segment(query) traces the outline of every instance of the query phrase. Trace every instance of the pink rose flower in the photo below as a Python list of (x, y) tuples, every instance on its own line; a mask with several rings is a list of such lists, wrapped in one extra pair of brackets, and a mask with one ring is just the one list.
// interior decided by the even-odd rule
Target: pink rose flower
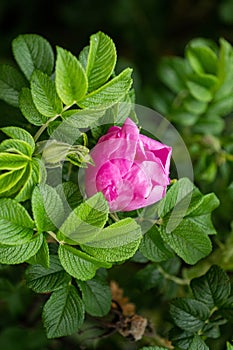
[(128, 117), (122, 127), (115, 126), (111, 127), (105, 135), (101, 137), (95, 147), (92, 149), (90, 154), (94, 161), (95, 165), (89, 165), (85, 173), (85, 181), (86, 193), (88, 197), (93, 195), (98, 192), (102, 192), (109, 204), (110, 211), (129, 211), (150, 205), (158, 201), (165, 196), (167, 185), (170, 183), (169, 174), (170, 161), (172, 149), (166, 145), (140, 134), (137, 125)]

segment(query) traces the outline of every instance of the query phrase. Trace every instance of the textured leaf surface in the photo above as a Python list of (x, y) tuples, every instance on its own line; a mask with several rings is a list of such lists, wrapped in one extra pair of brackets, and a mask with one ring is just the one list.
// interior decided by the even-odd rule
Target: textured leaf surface
[(70, 181), (68, 181), (61, 184), (56, 187), (56, 190), (63, 202), (64, 206), (68, 206), (69, 208), (74, 209), (83, 202), (83, 197), (80, 191), (79, 190), (78, 186), (74, 183)]
[(196, 262), (210, 253), (212, 246), (208, 235), (216, 233), (211, 220), (211, 212), (219, 205), (219, 201), (215, 195), (211, 194), (203, 196), (197, 188), (188, 179), (184, 178), (175, 183), (169, 190), (166, 196), (159, 204), (159, 215), (162, 219), (160, 231), (162, 239), (185, 261), (190, 264), (195, 264)]
[(107, 108), (120, 101), (129, 90), (132, 84), (131, 74), (133, 69), (127, 68), (120, 74), (98, 89), (94, 91), (89, 94), (84, 98), (77, 103), (81, 108), (85, 108), (96, 109), (94, 108), (102, 109)]
[(183, 220), (176, 229), (171, 232), (172, 233), (167, 233), (165, 230), (161, 229), (161, 235), (163, 239), (186, 263), (191, 264), (195, 264), (199, 260), (211, 253), (212, 247), (211, 241), (207, 235), (203, 232), (199, 232), (195, 225), (190, 222)]
[(116, 51), (115, 46), (113, 42), (110, 37), (101, 32), (98, 32), (90, 37), (90, 45), (88, 57), (86, 70), (88, 78), (88, 91), (92, 91), (97, 89), (107, 81), (113, 72), (116, 62)]
[(59, 115), (62, 111), (63, 105), (62, 107), (62, 102), (58, 96), (55, 87), (55, 83), (51, 80), (49, 76), (45, 74), (40, 71), (36, 70), (32, 75), (31, 84), (32, 99), (36, 107), (41, 114), (49, 118)]
[(0, 170), (16, 170), (24, 168), (27, 164), (30, 159), (24, 155), (7, 153), (8, 152), (1, 152), (0, 155)]
[(7, 245), (0, 245), (0, 263), (3, 264), (17, 264), (22, 263), (26, 261), (32, 257), (34, 255), (35, 255), (40, 248), (43, 242), (43, 236), (42, 234), (40, 235), (35, 237), (30, 241), (26, 243), (13, 246)]
[(37, 158), (33, 158), (30, 164), (30, 171), (28, 176), (26, 180), (25, 178), (24, 184), (22, 184), (22, 188), (21, 189), (15, 198), (18, 201), (24, 201), (30, 198), (31, 198), (32, 192), (35, 186), (42, 181), (43, 177), (45, 177), (44, 171), (45, 171), (43, 163), (38, 159)]
[(21, 186), (21, 181), (24, 177), (25, 169), (21, 169), (17, 170), (6, 172), (0, 175), (0, 193), (1, 197), (5, 197), (13, 194), (18, 190), (18, 186)]
[(64, 215), (64, 210), (62, 201), (55, 189), (45, 183), (44, 185), (38, 185), (34, 190), (32, 196), (32, 206), (33, 216), (35, 220), (36, 225), (39, 232), (48, 231), (52, 231), (56, 229), (60, 224), (63, 219)]
[(0, 145), (0, 152), (4, 152), (4, 151), (18, 154), (25, 155), (31, 157), (33, 152), (33, 150), (31, 146), (26, 142), (22, 140), (12, 139), (8, 139), (3, 141), (2, 141)]
[(102, 110), (85, 109), (83, 110), (79, 109), (77, 110), (69, 110), (63, 113), (62, 117), (67, 120), (72, 127), (77, 129), (80, 128), (86, 128), (91, 127), (97, 124), (98, 126), (98, 122), (100, 118), (104, 115), (105, 111), (106, 110), (100, 111)]
[(231, 288), (230, 280), (224, 270), (222, 270), (218, 265), (213, 265), (204, 276), (196, 278), (191, 281), (191, 287), (195, 298), (206, 304), (208, 307), (212, 308), (216, 306), (218, 307), (222, 305), (226, 301), (230, 294)]
[(201, 329), (204, 325), (209, 316), (209, 309), (201, 302), (193, 299), (185, 298), (181, 298), (175, 300), (171, 302), (170, 312), (173, 319), (176, 325), (182, 329), (191, 332), (195, 332)]
[(40, 265), (33, 265), (28, 267), (26, 271), (26, 280), (29, 287), (33, 290), (38, 293), (46, 293), (63, 288), (70, 282), (71, 278), (64, 270), (60, 264), (58, 256), (51, 255), (50, 260), (50, 268), (45, 268)]
[(37, 109), (33, 101), (31, 91), (29, 88), (23, 88), (20, 93), (19, 96), (19, 106), (22, 113), (27, 120), (34, 125), (40, 126), (41, 125), (47, 122), (47, 118), (40, 113)]
[(2, 198), (0, 201), (0, 243), (2, 244), (11, 245), (22, 244), (30, 241), (33, 235), (34, 222), (30, 217), (28, 213), (23, 206), (22, 206), (14, 200), (9, 198)]
[(60, 229), (60, 233), (59, 237), (65, 240), (67, 238), (72, 240), (76, 243), (83, 243), (87, 242), (91, 240), (98, 234), (105, 224), (108, 218), (109, 207), (102, 193), (98, 193), (90, 198), (84, 203), (80, 205), (75, 209), (73, 211), (62, 225)]
[(77, 280), (77, 283), (82, 293), (82, 297), (85, 307), (86, 312), (93, 316), (101, 317), (107, 314), (110, 310), (112, 297), (110, 288), (106, 282), (102, 280), (99, 276), (95, 276), (92, 280), (85, 281), (85, 282)]
[(164, 242), (161, 237), (158, 227), (154, 225), (143, 237), (142, 241), (140, 245), (140, 252), (147, 258), (152, 261), (157, 262), (163, 261), (173, 257), (173, 254), (164, 243)]
[(190, 345), (189, 350), (209, 350), (209, 348), (205, 343), (200, 336), (196, 335), (195, 335), (193, 340), (191, 344)]
[(19, 93), (23, 87), (27, 86), (27, 82), (22, 74), (15, 68), (11, 66), (7, 65), (1, 65), (0, 68), (0, 98), (9, 104), (15, 107), (18, 107), (18, 101)]
[(62, 265), (67, 272), (72, 276), (78, 279), (83, 281), (91, 279), (95, 274), (97, 269), (101, 267), (107, 267), (105, 268), (111, 267), (111, 264), (105, 263), (107, 262), (102, 262), (98, 260), (79, 250), (69, 246), (64, 245), (60, 245), (59, 250), (59, 257)]
[(125, 218), (107, 227), (100, 231), (100, 233), (96, 236), (94, 240), (88, 243), (88, 245), (93, 247), (100, 248), (115, 248), (132, 242), (142, 238), (141, 228), (134, 219), (130, 218)]
[(102, 261), (114, 262), (118, 261), (122, 261), (129, 258), (133, 256), (139, 246), (142, 237), (141, 233), (141, 229), (139, 225), (134, 220), (130, 218), (125, 219), (121, 220), (104, 229), (95, 237), (94, 241), (88, 242), (88, 244), (82, 246), (85, 251), (89, 254)]
[(36, 34), (24, 34), (19, 36), (13, 40), (12, 45), (13, 53), (16, 60), (19, 66), (24, 73), (28, 80), (30, 80), (32, 74), (35, 69), (38, 69), (50, 75), (52, 72), (54, 64), (54, 56), (53, 51), (48, 41), (42, 37)]
[(71, 105), (83, 98), (87, 91), (88, 83), (86, 74), (81, 64), (76, 57), (69, 52), (57, 46), (56, 76), (55, 81), (56, 85), (56, 89), (59, 96), (63, 102), (67, 105)]
[(54, 292), (46, 303), (43, 310), (43, 319), (47, 334), (48, 338), (54, 338), (69, 335), (77, 331), (82, 324), (84, 320), (84, 306), (82, 301), (79, 296), (77, 291), (74, 286), (70, 285), (65, 288), (63, 288)]
[(40, 248), (36, 253), (36, 254), (31, 257), (31, 258), (27, 260), (28, 263), (34, 265), (40, 265), (44, 267), (45, 268), (49, 268), (50, 264), (49, 248), (48, 245), (46, 238), (44, 236), (43, 241), (43, 242)]
[(35, 143), (33, 138), (30, 133), (23, 129), (18, 127), (10, 126), (9, 127), (5, 127), (1, 128), (1, 131), (5, 133), (8, 136), (14, 139), (16, 139), (24, 141), (30, 145), (32, 149), (33, 152), (35, 148)]

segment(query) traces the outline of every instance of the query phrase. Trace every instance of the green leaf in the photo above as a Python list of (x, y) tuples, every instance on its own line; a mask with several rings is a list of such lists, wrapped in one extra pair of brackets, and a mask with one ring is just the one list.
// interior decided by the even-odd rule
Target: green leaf
[(201, 330), (209, 316), (209, 309), (201, 302), (197, 300), (186, 298), (181, 298), (175, 300), (171, 302), (170, 313), (173, 319), (175, 324), (182, 329), (191, 332), (196, 332)]
[(43, 242), (40, 248), (34, 256), (27, 260), (28, 263), (34, 265), (38, 265), (38, 264), (44, 267), (45, 268), (49, 268), (50, 264), (49, 250), (47, 241), (45, 237), (44, 236)]
[(158, 67), (158, 76), (159, 78), (163, 83), (165, 85), (173, 92), (176, 94), (176, 93), (180, 93), (182, 90), (186, 90), (185, 81), (187, 78), (187, 74), (189, 74), (190, 68), (185, 59), (178, 57), (165, 57), (159, 62)]
[(233, 98), (231, 95), (227, 95), (227, 96), (221, 99), (218, 99), (216, 102), (215, 98), (213, 99), (211, 103), (208, 107), (208, 114), (211, 115), (211, 114), (214, 115), (225, 116), (229, 114), (233, 109)]
[(230, 294), (231, 290), (231, 286), (230, 281), (227, 275), (223, 269), (216, 265), (212, 265), (206, 274), (200, 277), (196, 278), (191, 281), (191, 288), (195, 298), (206, 304), (210, 309), (216, 307), (214, 306), (220, 307), (226, 301)]
[(190, 221), (186, 220), (183, 220), (176, 229), (169, 233), (161, 227), (161, 235), (163, 239), (186, 263), (194, 265), (198, 261), (211, 253), (212, 247), (211, 241), (207, 235), (198, 229), (198, 227)]
[(130, 89), (132, 82), (131, 73), (132, 75), (132, 69), (128, 68), (121, 73), (117, 76), (104, 85), (89, 94), (84, 98), (77, 103), (82, 108), (98, 109), (102, 109), (110, 107), (121, 100), (124, 96)]
[[(187, 210), (191, 201), (192, 193), (194, 189), (194, 186), (192, 182), (187, 178), (181, 178), (170, 187), (167, 192), (165, 197), (159, 202), (158, 213), (159, 217), (163, 218), (167, 215), (175, 208), (178, 214), (182, 216), (178, 218), (180, 219), (179, 220), (183, 218), (186, 213)], [(182, 203), (182, 205), (180, 204), (178, 203)], [(181, 211), (183, 208), (183, 212)], [(175, 217), (177, 216), (179, 215), (175, 215)], [(178, 211), (179, 208), (179, 213)]]
[(218, 115), (214, 115), (210, 114), (212, 115), (205, 115), (205, 118), (202, 118), (197, 121), (199, 122), (195, 124), (193, 128), (193, 132), (197, 133), (206, 134), (219, 135), (223, 130), (225, 126), (225, 124), (223, 120)]
[(85, 203), (80, 204), (78, 207), (73, 210), (69, 216), (62, 225), (59, 230), (58, 238), (68, 241), (73, 240), (73, 244), (89, 242), (91, 240), (99, 233), (104, 226), (108, 218), (109, 208), (107, 202), (102, 193), (99, 192), (92, 197), (88, 199)]
[(76, 129), (85, 128), (90, 128), (99, 123), (99, 119), (104, 115), (105, 111), (106, 110), (101, 111), (101, 110), (86, 109), (82, 110), (81, 109), (77, 110), (70, 110), (66, 111), (62, 114), (62, 118), (66, 119), (66, 120), (72, 127)]
[(24, 168), (27, 164), (30, 159), (26, 156), (21, 154), (13, 154), (5, 152), (1, 152), (0, 155), (0, 170), (16, 170)]
[(144, 235), (139, 248), (140, 252), (147, 258), (152, 261), (157, 262), (163, 261), (173, 257), (173, 254), (170, 249), (168, 249), (164, 243), (160, 235), (159, 228), (155, 225)]
[(57, 229), (60, 225), (64, 217), (64, 210), (62, 201), (55, 189), (45, 183), (44, 185), (39, 185), (33, 190), (32, 197), (32, 206), (33, 216), (35, 220), (36, 226), (39, 232), (48, 231), (53, 231)]
[(165, 198), (159, 203), (159, 215), (162, 219), (162, 222), (160, 226), (160, 232), (163, 239), (184, 261), (190, 264), (195, 264), (200, 259), (204, 257), (210, 253), (212, 245), (210, 240), (207, 235), (215, 234), (216, 232), (211, 221), (211, 211), (219, 205), (219, 201), (214, 194), (203, 196), (197, 188), (187, 179), (183, 178), (175, 183), (169, 190)]
[(83, 281), (91, 279), (95, 275), (97, 268), (104, 267), (108, 268), (112, 265), (105, 262), (102, 262), (98, 260), (79, 250), (69, 246), (64, 245), (60, 245), (58, 251), (60, 260), (62, 265), (67, 272), (72, 276), (78, 279)]
[(187, 57), (191, 66), (195, 72), (200, 74), (207, 73), (211, 74), (216, 75), (217, 71), (217, 67), (218, 61), (217, 56), (213, 50), (207, 46), (197, 46), (192, 45), (192, 40), (187, 47), (186, 54)]
[(85, 46), (82, 50), (79, 55), (79, 60), (85, 70), (86, 70), (86, 69), (88, 58), (90, 46), (88, 45), (89, 46)]
[(54, 255), (51, 255), (50, 260), (50, 268), (45, 268), (39, 264), (35, 265), (29, 266), (26, 271), (26, 281), (29, 288), (38, 293), (48, 293), (66, 287), (71, 280), (71, 277), (65, 272), (63, 268), (60, 264), (58, 256)]
[(56, 190), (58, 194), (62, 200), (65, 207), (67, 206), (72, 209), (74, 209), (83, 202), (83, 197), (77, 185), (71, 181), (68, 181), (58, 185), (56, 188)]
[(59, 96), (64, 103), (69, 106), (73, 104), (82, 99), (85, 95), (87, 91), (88, 86), (87, 77), (83, 67), (76, 57), (69, 52), (57, 46), (57, 56), (56, 67), (55, 74), (56, 72), (55, 79), (56, 89)]
[(148, 264), (146, 267), (137, 272), (136, 277), (137, 282), (139, 282), (139, 285), (143, 292), (144, 291), (149, 290), (155, 287), (161, 288), (161, 286), (164, 280), (164, 278), (158, 268), (156, 264)]
[(222, 99), (224, 97), (229, 97), (232, 95), (233, 87), (233, 82), (231, 78), (233, 73), (233, 49), (231, 44), (224, 39), (222, 38), (221, 37), (220, 42), (219, 58), (218, 63), (218, 77), (220, 81), (220, 83), (218, 89), (215, 94), (215, 99), (218, 100)]
[[(69, 144), (69, 146), (74, 145), (74, 144), (82, 135), (81, 131), (75, 127), (75, 129), (73, 125), (69, 120), (65, 120), (61, 123), (55, 121), (50, 123), (49, 126), (53, 123), (52, 127), (50, 131), (50, 139), (52, 144), (53, 142), (54, 141), (56, 142), (54, 143), (59, 143), (63, 142)], [(58, 154), (55, 155), (58, 156)]]
[(3, 264), (19, 264), (25, 262), (38, 252), (43, 242), (43, 234), (35, 236), (29, 242), (22, 244), (11, 246), (13, 245), (0, 245), (0, 263)]
[(2, 152), (7, 151), (5, 152), (15, 153), (20, 155), (24, 155), (30, 157), (32, 156), (33, 150), (31, 146), (29, 144), (22, 140), (11, 139), (7, 139), (3, 141), (2, 141), (0, 145), (0, 152)]
[[(184, 103), (185, 110), (181, 109), (173, 110), (170, 115), (171, 120), (184, 126), (191, 126), (195, 124), (199, 118), (199, 115), (195, 114), (192, 112), (186, 110), (187, 108), (187, 106), (184, 101), (183, 103)], [(191, 96), (191, 98), (193, 102), (193, 98)], [(198, 101), (196, 102), (200, 102), (202, 101)]]
[(209, 350), (209, 348), (202, 339), (199, 335), (195, 335), (193, 340), (191, 344), (190, 345), (189, 350)]
[(225, 350), (233, 350), (233, 345), (231, 345), (228, 341), (227, 343), (226, 346), (227, 344), (227, 349)]
[(0, 130), (8, 136), (14, 139), (20, 140), (24, 141), (30, 145), (32, 149), (32, 152), (34, 152), (35, 147), (35, 143), (33, 138), (30, 133), (23, 129), (18, 127), (10, 126), (8, 127), (4, 127), (0, 129)]
[(51, 80), (49, 76), (45, 74), (40, 71), (36, 70), (32, 75), (31, 82), (31, 86), (32, 98), (35, 105), (38, 111), (43, 115), (49, 118), (54, 117), (57, 115), (61, 114), (63, 107), (62, 102), (56, 92), (55, 83)]
[(134, 219), (129, 217), (124, 219), (120, 220), (105, 228), (100, 231), (93, 241), (88, 242), (88, 246), (98, 248), (116, 248), (135, 241), (141, 240), (142, 236), (140, 224), (139, 226)]
[(186, 84), (189, 90), (191, 95), (198, 100), (205, 102), (209, 102), (211, 101), (213, 97), (213, 93), (211, 92), (209, 88), (206, 87), (201, 85), (196, 82), (191, 81), (187, 81)]
[(23, 88), (20, 93), (19, 96), (19, 107), (23, 115), (31, 124), (39, 126), (44, 124), (47, 120), (47, 118), (40, 113), (37, 109), (33, 101), (31, 91), (29, 88)]
[(111, 38), (102, 32), (98, 32), (90, 37), (90, 44), (86, 70), (88, 78), (88, 91), (92, 91), (97, 89), (107, 81), (113, 72), (116, 62), (116, 49), (114, 44)]
[(83, 323), (84, 319), (84, 306), (82, 301), (79, 296), (77, 291), (74, 286), (70, 285), (66, 287), (53, 292), (51, 296), (44, 306), (42, 315), (48, 338), (54, 338), (69, 335), (76, 332), (80, 328)]
[(54, 64), (54, 56), (53, 51), (48, 41), (42, 37), (36, 34), (24, 34), (19, 36), (13, 40), (12, 45), (13, 53), (16, 60), (19, 66), (29, 81), (32, 74), (35, 69), (41, 70), (41, 71), (50, 75), (52, 72)]
[(208, 104), (209, 103), (198, 100), (194, 100), (190, 95), (188, 98), (184, 100), (184, 107), (187, 112), (192, 113), (195, 115), (193, 119), (189, 118), (192, 122), (190, 122), (190, 125), (193, 125), (196, 121), (197, 120), (196, 117), (195, 116), (198, 116), (198, 117), (206, 111), (207, 107), (209, 108)]
[(0, 175), (0, 195), (1, 197), (5, 197), (16, 193), (14, 192), (17, 192), (18, 188), (21, 184), (21, 181), (24, 177), (25, 169), (21, 169), (17, 170), (6, 172)]
[(169, 333), (169, 337), (172, 341), (172, 344), (177, 347), (177, 350), (183, 349), (188, 350), (193, 340), (194, 335), (190, 332), (182, 330), (181, 329), (177, 327), (173, 327)]
[(12, 245), (21, 244), (25, 243), (30, 241), (33, 235), (34, 222), (33, 222), (25, 208), (15, 201), (15, 200), (7, 198), (2, 198), (0, 201), (0, 230), (1, 234), (0, 235), (0, 244)]
[(82, 293), (82, 297), (84, 304), (86, 312), (93, 316), (101, 317), (105, 315), (110, 311), (112, 295), (111, 296), (111, 291), (107, 283), (100, 278), (99, 276), (95, 276), (92, 280), (88, 280), (84, 282), (77, 280), (78, 287), (80, 288)]
[(31, 198), (32, 192), (35, 186), (39, 183), (44, 181), (46, 176), (44, 165), (40, 159), (35, 158), (34, 157), (29, 165), (30, 165), (29, 173), (23, 184), (21, 189), (15, 198), (18, 202), (24, 201)]
[(27, 86), (27, 82), (22, 74), (15, 68), (11, 66), (7, 65), (1, 65), (0, 68), (0, 98), (9, 104), (15, 107), (18, 107), (18, 101), (19, 93), (23, 87)]
[(136, 221), (130, 218), (126, 218), (115, 223), (102, 230), (95, 238), (94, 241), (89, 242), (85, 245), (82, 245), (82, 249), (84, 250), (89, 254), (102, 261), (113, 262), (122, 261), (127, 259), (133, 256), (138, 248), (140, 244), (142, 236), (141, 233), (141, 228), (136, 222)]

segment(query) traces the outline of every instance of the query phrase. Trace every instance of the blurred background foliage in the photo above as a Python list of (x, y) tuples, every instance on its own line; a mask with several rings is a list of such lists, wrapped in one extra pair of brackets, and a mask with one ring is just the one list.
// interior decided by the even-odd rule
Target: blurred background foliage
[[(27, 33), (37, 33), (47, 38), (54, 48), (58, 45), (69, 50), (76, 56), (88, 42), (90, 35), (100, 30), (109, 35), (117, 46), (119, 70), (127, 66), (134, 68), (134, 85), (137, 103), (156, 109), (169, 103), (172, 91), (167, 90), (161, 75), (161, 58), (165, 56), (172, 58), (176, 56), (184, 57), (185, 48), (190, 40), (199, 37), (211, 39), (218, 45), (220, 36), (233, 44), (233, 0), (140, 0), (65, 0), (61, 1), (49, 0), (0, 0), (0, 63), (12, 63), (11, 42), (17, 35)], [(167, 301), (176, 296), (183, 296), (187, 290), (174, 282), (173, 277), (183, 273), (186, 277), (191, 278), (199, 274), (213, 263), (218, 263), (231, 274), (233, 270), (233, 234), (230, 234), (231, 228), (233, 197), (232, 158), (225, 162), (221, 157), (226, 150), (229, 155), (233, 153), (232, 116), (231, 111), (224, 120), (225, 126), (218, 132), (212, 132), (207, 138), (208, 130), (203, 135), (199, 132), (191, 133), (189, 126), (174, 122), (189, 147), (194, 165), (195, 181), (203, 192), (215, 192), (220, 198), (221, 204), (213, 219), (220, 235), (215, 240), (213, 254), (204, 261), (191, 269), (181, 265), (179, 259), (165, 264), (158, 269), (149, 267), (141, 272), (140, 264), (129, 262), (122, 267), (118, 266), (111, 271), (110, 278), (118, 281), (124, 292), (137, 307), (137, 312), (149, 318), (156, 329), (140, 343), (133, 343), (116, 334), (108, 338), (102, 338), (102, 331), (95, 328), (82, 332), (81, 339), (76, 336), (47, 341), (41, 322), (41, 304), (47, 299), (46, 295), (35, 295), (26, 287), (24, 277), (24, 266), (10, 267), (2, 266), (0, 272), (0, 348), (6, 350), (48, 350), (85, 349), (86, 338), (90, 337), (88, 348), (129, 350), (139, 349), (141, 345), (153, 344), (153, 339), (158, 339), (157, 334), (167, 339), (169, 327), (168, 306)], [(25, 126), (27, 122), (16, 109), (0, 101), (0, 126), (11, 125)], [(225, 349), (225, 343), (232, 335), (232, 328), (227, 324), (223, 330), (221, 339), (209, 344), (216, 350)], [(136, 274), (136, 279), (128, 278)], [(140, 262), (140, 256), (135, 259)]]

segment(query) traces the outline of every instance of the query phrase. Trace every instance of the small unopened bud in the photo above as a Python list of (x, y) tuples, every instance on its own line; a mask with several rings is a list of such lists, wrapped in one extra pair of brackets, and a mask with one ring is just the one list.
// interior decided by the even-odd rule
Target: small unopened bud
[(45, 163), (48, 167), (54, 167), (61, 166), (61, 163), (67, 160), (76, 165), (80, 167), (87, 167), (86, 163), (94, 164), (92, 159), (89, 153), (89, 149), (82, 145), (72, 145), (62, 142), (55, 140), (51, 140), (47, 141), (42, 141), (37, 144), (37, 153), (42, 153), (42, 158)]

